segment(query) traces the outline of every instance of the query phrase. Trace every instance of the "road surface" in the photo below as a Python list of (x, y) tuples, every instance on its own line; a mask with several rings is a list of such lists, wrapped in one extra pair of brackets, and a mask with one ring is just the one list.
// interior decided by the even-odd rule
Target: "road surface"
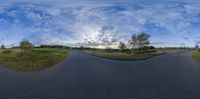
[(146, 60), (134, 61), (121, 61), (109, 60), (88, 55), (77, 52), (73, 52), (70, 56), (62, 62), (50, 68), (43, 70), (31, 72), (21, 72), (0, 66), (0, 99), (200, 99), (200, 65), (191, 58), (191, 52), (183, 51), (180, 51), (161, 56), (154, 57)]

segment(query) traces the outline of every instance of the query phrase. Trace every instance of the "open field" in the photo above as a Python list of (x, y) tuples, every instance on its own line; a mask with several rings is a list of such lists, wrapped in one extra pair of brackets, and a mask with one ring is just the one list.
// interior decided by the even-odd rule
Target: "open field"
[[(3, 50), (0, 50), (0, 64), (2, 64), (9, 67), (19, 70), (23, 70), (27, 71), (32, 70), (36, 70), (50, 67), (61, 61), (66, 57), (69, 55), (68, 51), (64, 49), (48, 48), (34, 48), (36, 49), (32, 49), (26, 56), (20, 49), (10, 49), (11, 52), (5, 53), (3, 53)], [(9, 49), (4, 49), (4, 51), (7, 50)]]
[(120, 60), (138, 60), (145, 59), (158, 55), (162, 55), (167, 53), (163, 51), (152, 52), (138, 53), (129, 53), (129, 54), (117, 51), (112, 52), (108, 52), (103, 50), (84, 50), (86, 51), (82, 51), (84, 52), (91, 55), (100, 57), (109, 59)]

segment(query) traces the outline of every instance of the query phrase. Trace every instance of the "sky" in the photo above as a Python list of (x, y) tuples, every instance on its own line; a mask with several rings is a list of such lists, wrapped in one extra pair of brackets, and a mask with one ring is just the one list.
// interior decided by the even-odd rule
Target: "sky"
[(4, 44), (8, 46), (14, 46), (18, 45), (21, 40), (25, 39), (29, 40), (36, 45), (47, 44), (52, 45), (56, 44), (60, 45), (73, 46), (80, 46), (99, 47), (97, 48), (106, 47), (117, 47), (119, 42), (123, 42), (128, 43), (128, 41), (131, 37), (131, 35), (136, 34), (143, 32), (151, 35), (150, 41), (152, 46), (161, 47), (192, 47), (200, 43), (200, 1), (196, 0), (122, 0), (72, 0), (24, 0), (9, 0), (3, 1), (0, 1), (0, 44)]

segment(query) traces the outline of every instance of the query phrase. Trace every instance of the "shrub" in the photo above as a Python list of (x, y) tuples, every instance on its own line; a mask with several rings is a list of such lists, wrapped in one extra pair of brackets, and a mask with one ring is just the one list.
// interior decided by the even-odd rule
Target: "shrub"
[(113, 52), (113, 49), (110, 47), (106, 47), (104, 50), (107, 52)]
[(10, 54), (12, 51), (9, 49), (5, 49), (7, 50), (4, 50), (0, 53), (6, 54)]
[(198, 49), (198, 52), (200, 52), (200, 49)]
[(131, 54), (133, 52), (129, 49), (127, 49), (123, 51), (127, 54)]

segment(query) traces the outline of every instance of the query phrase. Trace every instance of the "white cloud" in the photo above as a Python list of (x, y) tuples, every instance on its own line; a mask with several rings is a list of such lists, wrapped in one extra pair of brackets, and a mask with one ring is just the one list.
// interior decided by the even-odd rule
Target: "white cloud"
[[(76, 45), (98, 46), (107, 45), (114, 46), (117, 42), (122, 41), (127, 41), (133, 33), (146, 32), (151, 34), (152, 36), (151, 40), (155, 45), (159, 44), (155, 42), (167, 42), (166, 46), (167, 45), (176, 45), (178, 46), (183, 43), (188, 46), (192, 46), (195, 42), (196, 38), (194, 37), (200, 36), (200, 29), (193, 29), (193, 22), (200, 23), (200, 17), (199, 19), (200, 11), (197, 9), (200, 9), (200, 3), (162, 3), (148, 4), (141, 3), (137, 4), (103, 4), (90, 6), (86, 5), (66, 6), (59, 7), (57, 6), (52, 6), (29, 4), (25, 5), (17, 4), (11, 5), (7, 5), (0, 9), (0, 25), (1, 25), (0, 29), (1, 33), (17, 32), (21, 33), (19, 38), (31, 38), (32, 36), (35, 38), (32, 38), (34, 42), (40, 42), (43, 44), (51, 44)], [(150, 24), (154, 24), (151, 28), (146, 26)], [(15, 38), (11, 34), (10, 38)], [(188, 40), (182, 38), (190, 38)], [(175, 44), (173, 42), (181, 42)], [(0, 33), (0, 38), (2, 35)]]

